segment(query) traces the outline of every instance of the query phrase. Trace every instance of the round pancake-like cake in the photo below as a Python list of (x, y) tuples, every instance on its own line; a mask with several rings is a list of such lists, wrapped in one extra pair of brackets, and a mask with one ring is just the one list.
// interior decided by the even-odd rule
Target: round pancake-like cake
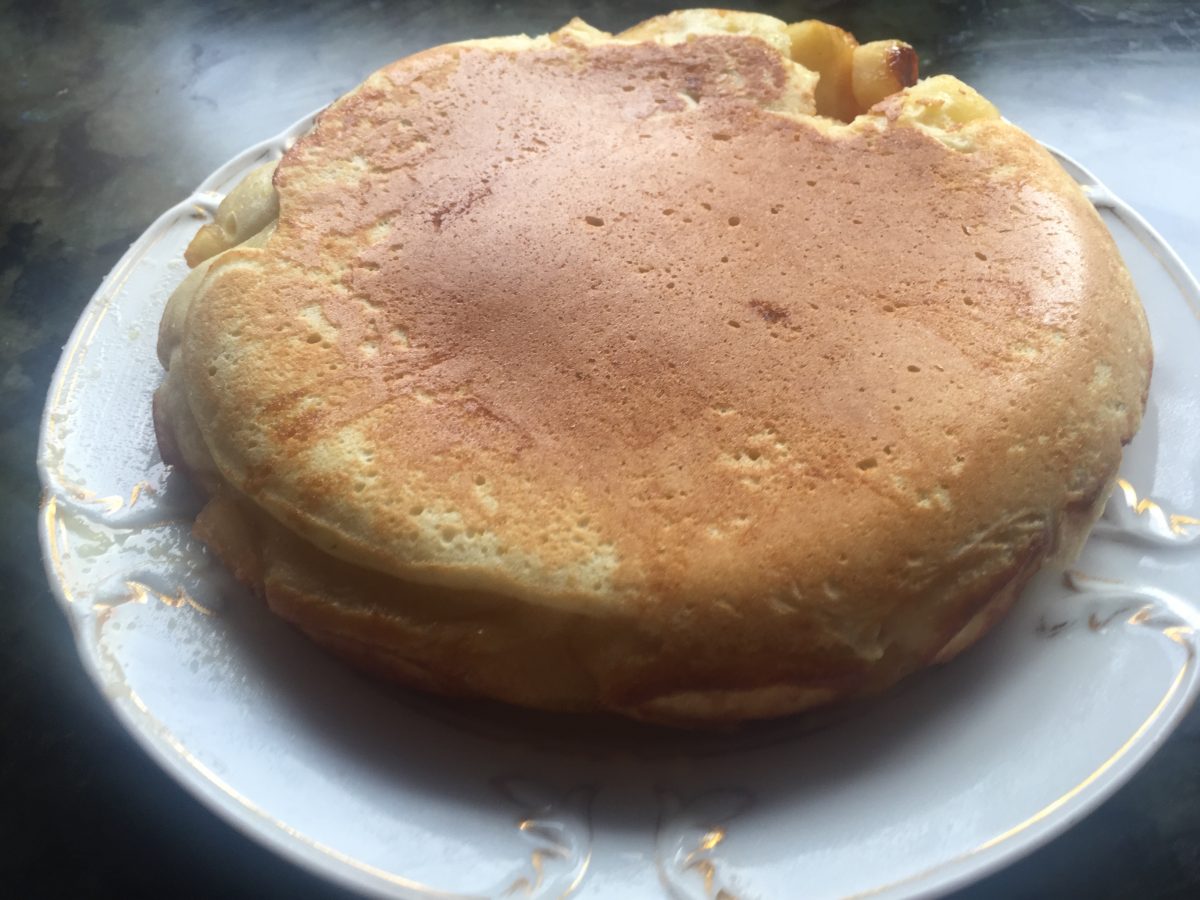
[(883, 690), (911, 671), (952, 657), (994, 625), (1043, 563), (1071, 558), (1102, 506), (1144, 408), (1152, 357), (1144, 315), (1112, 240), (1080, 190), (1047, 153), (971, 89), (946, 75), (914, 84), (908, 45), (858, 46), (843, 31), (744, 14), (689, 10), (612, 37), (575, 21), (556, 34), (444, 45), (390, 64), (328, 109), (277, 165), (254, 172), (188, 250), (196, 269), (171, 299), (159, 345), (168, 373), (154, 410), (164, 457), (186, 468), (208, 496), (195, 532), (280, 615), (349, 660), (418, 688), (554, 710), (606, 711), (668, 723), (704, 724), (776, 716)]

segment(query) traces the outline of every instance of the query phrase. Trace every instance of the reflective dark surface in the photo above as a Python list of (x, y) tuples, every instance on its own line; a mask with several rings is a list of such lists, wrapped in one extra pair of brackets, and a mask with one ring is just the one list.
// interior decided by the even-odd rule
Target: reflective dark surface
[[(612, 3), (349, 3), (259, 2), (216, 4), (110, 2), (79, 5), (25, 0), (0, 6), (0, 510), (0, 585), (0, 882), (9, 896), (343, 897), (249, 842), (202, 808), (145, 758), (114, 720), (79, 666), (66, 622), (48, 595), (35, 533), (38, 488), (34, 468), (36, 434), (47, 383), (70, 328), (102, 277), (143, 229), (224, 160), (349, 89), (377, 66), (424, 47), (458, 38), (550, 30), (576, 14), (605, 29), (618, 30), (671, 4)], [(815, 15), (849, 28), (864, 40), (897, 35), (918, 46), (925, 75), (948, 70), (982, 90), (1013, 121), (1084, 163), (1164, 234), (1194, 272), (1200, 269), (1200, 6), (1186, 2), (925, 3), (815, 2), (756, 6), (790, 21)], [(962, 897), (1200, 897), (1200, 713), (1194, 712), (1150, 764), (1102, 808), (1048, 847), (962, 893)]]

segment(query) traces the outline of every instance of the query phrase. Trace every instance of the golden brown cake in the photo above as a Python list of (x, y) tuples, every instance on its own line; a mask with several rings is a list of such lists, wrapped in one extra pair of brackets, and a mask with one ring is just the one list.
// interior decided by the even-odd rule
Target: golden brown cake
[(706, 724), (776, 716), (882, 690), (916, 669), (951, 658), (997, 622), (1041, 565), (1072, 556), (1101, 508), (1144, 407), (1152, 357), (1144, 315), (1112, 240), (1080, 190), (1051, 157), (970, 88), (945, 75), (915, 83), (915, 54), (899, 41), (859, 45), (838, 28), (694, 9), (651, 20), (615, 37), (575, 21), (554, 34), (443, 45), (387, 66), (329, 108), (277, 165), (253, 172), (188, 249), (194, 271), (173, 296), (163, 319), (159, 353), (168, 373), (154, 405), (164, 458), (186, 468), (209, 497), (195, 532), (281, 616), (351, 661), (419, 688), (554, 710), (600, 710), (669, 723)]

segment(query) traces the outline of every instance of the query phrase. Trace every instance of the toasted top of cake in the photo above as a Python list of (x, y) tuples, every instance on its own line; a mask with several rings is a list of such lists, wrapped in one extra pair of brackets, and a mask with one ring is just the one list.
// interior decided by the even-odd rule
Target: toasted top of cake
[[(1100, 502), (1142, 413), (1152, 358), (1143, 313), (1110, 236), (1079, 189), (1043, 149), (960, 81), (942, 75), (895, 92), (865, 111), (819, 103), (821, 75), (792, 59), (799, 32), (769, 17), (688, 10), (612, 36), (576, 22), (551, 35), (442, 45), (385, 67), (325, 111), (276, 168), (257, 174), (227, 208), (225, 233), (256, 237), (206, 260), (165, 316), (162, 347), (177, 421), (199, 477), (334, 561), (400, 583), (488, 597), (479, 616), (569, 615), (577, 630), (623, 623), (649, 641), (658, 694), (761, 689), (855, 676), (877, 665), (902, 670), (935, 657), (1014, 574), (1074, 548)], [(594, 679), (622, 677), (595, 663)]]

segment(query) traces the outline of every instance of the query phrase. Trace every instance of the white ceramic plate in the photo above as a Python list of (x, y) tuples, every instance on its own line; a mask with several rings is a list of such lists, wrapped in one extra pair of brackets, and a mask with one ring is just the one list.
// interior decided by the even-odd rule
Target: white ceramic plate
[(1081, 167), (1063, 158), (1115, 235), (1148, 309), (1157, 358), (1145, 424), (1126, 454), (1121, 485), (1072, 575), (1042, 573), (1003, 626), (965, 657), (816, 732), (783, 722), (733, 737), (672, 735), (629, 728), (565, 736), (554, 719), (443, 704), (370, 684), (323, 655), (240, 590), (189, 536), (190, 494), (158, 459), (149, 402), (161, 375), (153, 350), (162, 304), (185, 272), (181, 250), (228, 189), (250, 168), (279, 154), (312, 123), (307, 118), (276, 139), (251, 148), (213, 174), (192, 197), (168, 211), (131, 247), (88, 305), (64, 353), (50, 392), (38, 458), (45, 491), (40, 531), (51, 582), (73, 627), (83, 662), (126, 727), (161, 765), (205, 803), (249, 835), (310, 870), (364, 893), (388, 897), (525, 896), (728, 898), (909, 896), (942, 893), (994, 870), (1064, 830), (1122, 784), (1163, 741), (1196, 696), (1198, 605), (1186, 595), (1200, 584), (1200, 518), (1197, 441), (1200, 415), (1200, 288), (1157, 234)]

